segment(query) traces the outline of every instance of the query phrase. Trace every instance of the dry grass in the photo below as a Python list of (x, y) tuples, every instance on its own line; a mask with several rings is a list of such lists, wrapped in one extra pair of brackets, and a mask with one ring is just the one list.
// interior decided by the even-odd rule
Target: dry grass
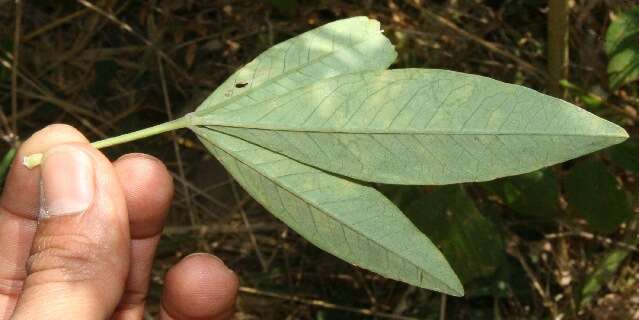
[[(19, 8), (11, 1), (0, 1), (0, 40), (0, 100), (3, 135), (8, 144), (2, 144), (1, 151), (50, 122), (72, 123), (93, 140), (156, 124), (189, 112), (233, 71), (275, 43), (333, 19), (362, 14), (379, 19), (401, 53), (397, 66), (443, 68), (479, 74), (544, 90), (545, 82), (545, 14), (541, 0), (513, 0), (500, 7), (501, 1), (442, 0), (374, 1), (304, 1), (290, 14), (283, 13), (262, 2), (245, 0), (223, 1), (166, 0), (162, 1), (101, 0), (23, 1)], [(488, 282), (474, 286), (467, 298), (455, 299), (395, 282), (356, 268), (315, 248), (274, 218), (246, 194), (208, 154), (189, 132), (182, 131), (106, 150), (111, 157), (133, 151), (150, 153), (164, 160), (176, 177), (176, 198), (154, 268), (149, 314), (156, 313), (163, 273), (181, 257), (195, 251), (211, 252), (223, 258), (242, 277), (242, 294), (238, 306), (238, 319), (353, 319), (357, 318), (418, 319), (540, 319), (550, 315), (562, 319), (630, 319), (639, 306), (636, 250), (593, 302), (581, 309), (576, 303), (580, 284), (607, 252), (624, 243), (624, 231), (607, 238), (579, 236), (580, 226), (559, 217), (558, 227), (544, 237), (525, 241), (508, 227), (504, 227), (515, 278), (523, 283)], [(606, 61), (601, 50), (602, 33), (609, 22), (609, 11), (627, 5), (632, 1), (578, 1), (573, 9), (571, 74), (581, 87), (597, 91), (606, 86)], [(620, 97), (606, 115), (625, 124), (634, 123), (630, 103)], [(572, 232), (578, 236), (561, 236)]]

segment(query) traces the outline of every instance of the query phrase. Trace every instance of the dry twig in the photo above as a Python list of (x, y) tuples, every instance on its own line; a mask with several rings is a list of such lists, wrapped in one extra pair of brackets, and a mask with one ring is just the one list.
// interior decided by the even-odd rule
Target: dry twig
[(345, 311), (361, 315), (385, 319), (406, 320), (416, 320), (419, 318), (410, 317), (375, 311), (370, 309), (357, 308), (340, 305), (320, 300), (306, 299), (295, 296), (269, 292), (253, 288), (241, 286), (239, 290), (241, 293), (257, 295), (277, 299), (289, 301), (322, 308)]

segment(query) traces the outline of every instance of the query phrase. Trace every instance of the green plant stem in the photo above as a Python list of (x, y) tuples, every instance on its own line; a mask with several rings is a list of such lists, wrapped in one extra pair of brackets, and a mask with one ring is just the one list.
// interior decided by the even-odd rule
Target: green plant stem
[(0, 163), (0, 184), (3, 182), (5, 177), (7, 173), (16, 154), (16, 148), (11, 148), (5, 155), (1, 162)]
[[(192, 125), (193, 123), (191, 114), (188, 114), (183, 117), (151, 127), (133, 132), (110, 138), (95, 142), (90, 144), (97, 149), (100, 149), (137, 140), (156, 135), (166, 132), (188, 127)], [(36, 167), (41, 164), (43, 154), (39, 153), (26, 156), (23, 161), (23, 164), (30, 169)]]
[(96, 149), (100, 149), (137, 140), (163, 133), (187, 127), (191, 124), (191, 118), (188, 114), (187, 116), (144, 129), (99, 141), (92, 143), (92, 144)]

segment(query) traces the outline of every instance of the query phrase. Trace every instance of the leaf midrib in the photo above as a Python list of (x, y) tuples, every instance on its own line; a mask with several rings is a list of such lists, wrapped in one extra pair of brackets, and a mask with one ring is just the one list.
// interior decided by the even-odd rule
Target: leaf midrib
[[(410, 264), (414, 267), (422, 272), (427, 272), (414, 262), (407, 258), (386, 247), (386, 246), (368, 237), (360, 231), (354, 228), (340, 220), (326, 211), (313, 201), (307, 201), (297, 192), (293, 189), (289, 188), (270, 176), (266, 174), (261, 170), (243, 160), (241, 157), (232, 152), (228, 151), (219, 145), (212, 142), (203, 135), (196, 132), (198, 136), (207, 141), (214, 147), (218, 149), (255, 171), (261, 175), (266, 177), (275, 184), (293, 195), (301, 201), (325, 214), (328, 217), (333, 220), (338, 222), (340, 226), (345, 227), (374, 243), (394, 255), (399, 257)], [(455, 290), (449, 286), (442, 280), (429, 273), (431, 277), (432, 277), (438, 281), (452, 292), (457, 293), (457, 290)], [(215, 131), (221, 134), (226, 134), (213, 129), (206, 128)], [(297, 161), (286, 157), (292, 161), (298, 162)], [(245, 142), (253, 145), (252, 143), (244, 141)], [(323, 172), (329, 174), (331, 173)]]
[(416, 129), (410, 130), (385, 129), (365, 128), (307, 128), (261, 125), (244, 125), (235, 123), (215, 122), (197, 123), (196, 119), (196, 125), (214, 130), (215, 127), (224, 128), (235, 128), (256, 130), (269, 131), (298, 132), (308, 133), (347, 134), (353, 134), (362, 135), (373, 134), (378, 135), (382, 134), (397, 135), (449, 135), (462, 136), (466, 135), (485, 136), (566, 136), (589, 137), (627, 138), (627, 135), (621, 134), (596, 134), (574, 133), (552, 132), (533, 132), (501, 131), (485, 131), (473, 130), (463, 131), (441, 130), (420, 130)]

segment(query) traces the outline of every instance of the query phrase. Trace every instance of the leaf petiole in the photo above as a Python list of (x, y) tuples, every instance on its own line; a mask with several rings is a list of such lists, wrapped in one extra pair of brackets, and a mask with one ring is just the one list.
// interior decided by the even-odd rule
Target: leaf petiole
[[(97, 149), (100, 149), (137, 140), (152, 136), (166, 132), (189, 127), (193, 125), (193, 114), (188, 114), (180, 118), (164, 123), (137, 131), (98, 141), (90, 144)], [(42, 152), (25, 156), (23, 160), (23, 165), (30, 169), (37, 167), (41, 164), (43, 157)]]

